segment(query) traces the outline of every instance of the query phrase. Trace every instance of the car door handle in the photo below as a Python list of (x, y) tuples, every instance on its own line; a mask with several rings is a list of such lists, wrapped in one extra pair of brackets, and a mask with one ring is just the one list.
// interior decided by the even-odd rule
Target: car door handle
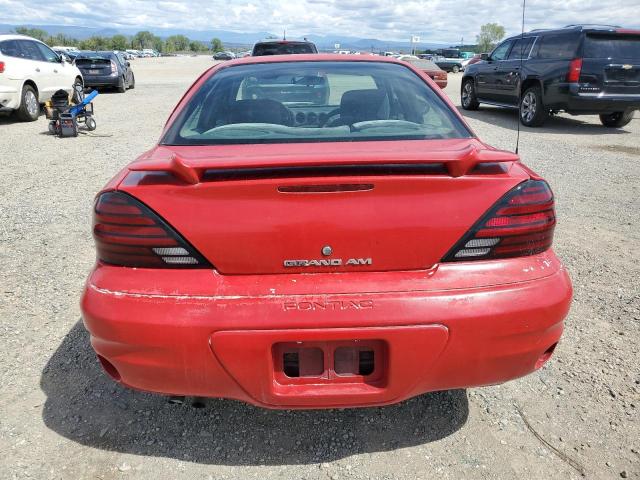
[(36, 68), (35, 70), (36, 72), (40, 72), (40, 68)]
[(56, 69), (54, 69), (54, 73), (58, 73), (58, 70)]

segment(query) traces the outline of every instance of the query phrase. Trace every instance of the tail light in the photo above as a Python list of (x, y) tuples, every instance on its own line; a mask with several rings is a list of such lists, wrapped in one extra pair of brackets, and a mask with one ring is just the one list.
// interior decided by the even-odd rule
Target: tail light
[(546, 182), (539, 180), (529, 180), (517, 186), (500, 199), (466, 234), (443, 259), (444, 262), (483, 259), (494, 259), (534, 255), (543, 252), (551, 247), (556, 220), (555, 216), (553, 195)]
[(569, 70), (566, 78), (567, 82), (572, 83), (578, 83), (581, 73), (582, 66), (583, 62), (582, 58), (576, 58), (571, 61), (569, 65)]
[(0, 73), (4, 73), (5, 67), (5, 62), (1, 62), (0, 60)]
[(210, 264), (196, 250), (159, 216), (145, 205), (129, 195), (121, 192), (105, 192), (97, 198), (94, 209), (93, 234), (96, 243), (97, 255), (100, 261), (110, 264), (131, 267), (166, 268), (211, 268)]
[(117, 73), (117, 68), (116, 63), (112, 60), (110, 61), (111, 67), (111, 75), (116, 75)]

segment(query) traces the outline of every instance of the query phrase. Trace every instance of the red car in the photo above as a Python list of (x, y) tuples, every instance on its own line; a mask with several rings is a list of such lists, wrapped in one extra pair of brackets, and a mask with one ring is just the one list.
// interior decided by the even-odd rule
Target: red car
[[(548, 184), (518, 160), (514, 153), (494, 149), (478, 139), (443, 92), (426, 74), (401, 61), (380, 57), (313, 54), (246, 58), (216, 65), (197, 80), (171, 114), (158, 144), (114, 177), (95, 199), (93, 228), (98, 262), (88, 278), (82, 300), (83, 318), (102, 366), (113, 379), (135, 389), (174, 395), (233, 398), (268, 408), (326, 408), (391, 404), (430, 391), (496, 384), (534, 372), (550, 358), (561, 336), (573, 292), (567, 272), (551, 248), (555, 222), (554, 199)], [(326, 78), (331, 94), (318, 96), (312, 87)], [(292, 81), (274, 93), (271, 79), (288, 77)]]
[(428, 59), (424, 59), (411, 55), (406, 55), (399, 57), (399, 60), (407, 62), (415, 66), (419, 70), (425, 73), (434, 80), (437, 85), (442, 89), (446, 88), (448, 81), (448, 74), (434, 63)]

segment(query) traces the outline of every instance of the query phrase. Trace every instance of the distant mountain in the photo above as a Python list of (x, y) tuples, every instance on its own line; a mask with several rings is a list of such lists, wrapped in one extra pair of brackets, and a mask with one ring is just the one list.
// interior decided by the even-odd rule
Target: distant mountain
[[(130, 36), (142, 30), (148, 30), (163, 38), (173, 35), (182, 34), (193, 40), (208, 42), (213, 38), (219, 38), (226, 44), (236, 46), (248, 46), (258, 41), (274, 35), (268, 32), (238, 32), (223, 30), (186, 30), (162, 28), (119, 28), (107, 27), (101, 28), (93, 27), (58, 25), (42, 25), (26, 24), (22, 25), (0, 24), (0, 33), (9, 33), (19, 26), (42, 29), (51, 35), (61, 34), (81, 40), (94, 36), (112, 36), (116, 34), (122, 34)], [(395, 41), (335, 35), (328, 35), (324, 36), (311, 34), (304, 37), (312, 41), (322, 50), (333, 50), (336, 43), (340, 45), (339, 49), (368, 51), (372, 50), (408, 50), (412, 47), (409, 42)], [(450, 46), (447, 44), (426, 42), (415, 44), (417, 48), (423, 49), (428, 48), (440, 48)]]

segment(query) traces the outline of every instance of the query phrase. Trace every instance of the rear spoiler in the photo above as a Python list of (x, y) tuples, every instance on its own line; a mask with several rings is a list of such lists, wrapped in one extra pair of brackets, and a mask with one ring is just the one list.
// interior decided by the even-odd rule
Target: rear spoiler
[(480, 164), (489, 164), (519, 162), (519, 156), (511, 152), (493, 149), (481, 148), (472, 145), (466, 148), (455, 151), (439, 151), (418, 155), (395, 156), (391, 159), (379, 154), (361, 157), (354, 163), (352, 154), (348, 156), (333, 155), (318, 163), (316, 155), (309, 158), (301, 156), (296, 160), (283, 161), (273, 156), (253, 158), (239, 165), (238, 158), (213, 158), (209, 161), (203, 160), (186, 160), (174, 152), (163, 158), (136, 161), (128, 167), (131, 172), (165, 172), (188, 184), (194, 185), (204, 181), (305, 176), (359, 176), (382, 175), (420, 175), (437, 173), (457, 177), (465, 176)]

